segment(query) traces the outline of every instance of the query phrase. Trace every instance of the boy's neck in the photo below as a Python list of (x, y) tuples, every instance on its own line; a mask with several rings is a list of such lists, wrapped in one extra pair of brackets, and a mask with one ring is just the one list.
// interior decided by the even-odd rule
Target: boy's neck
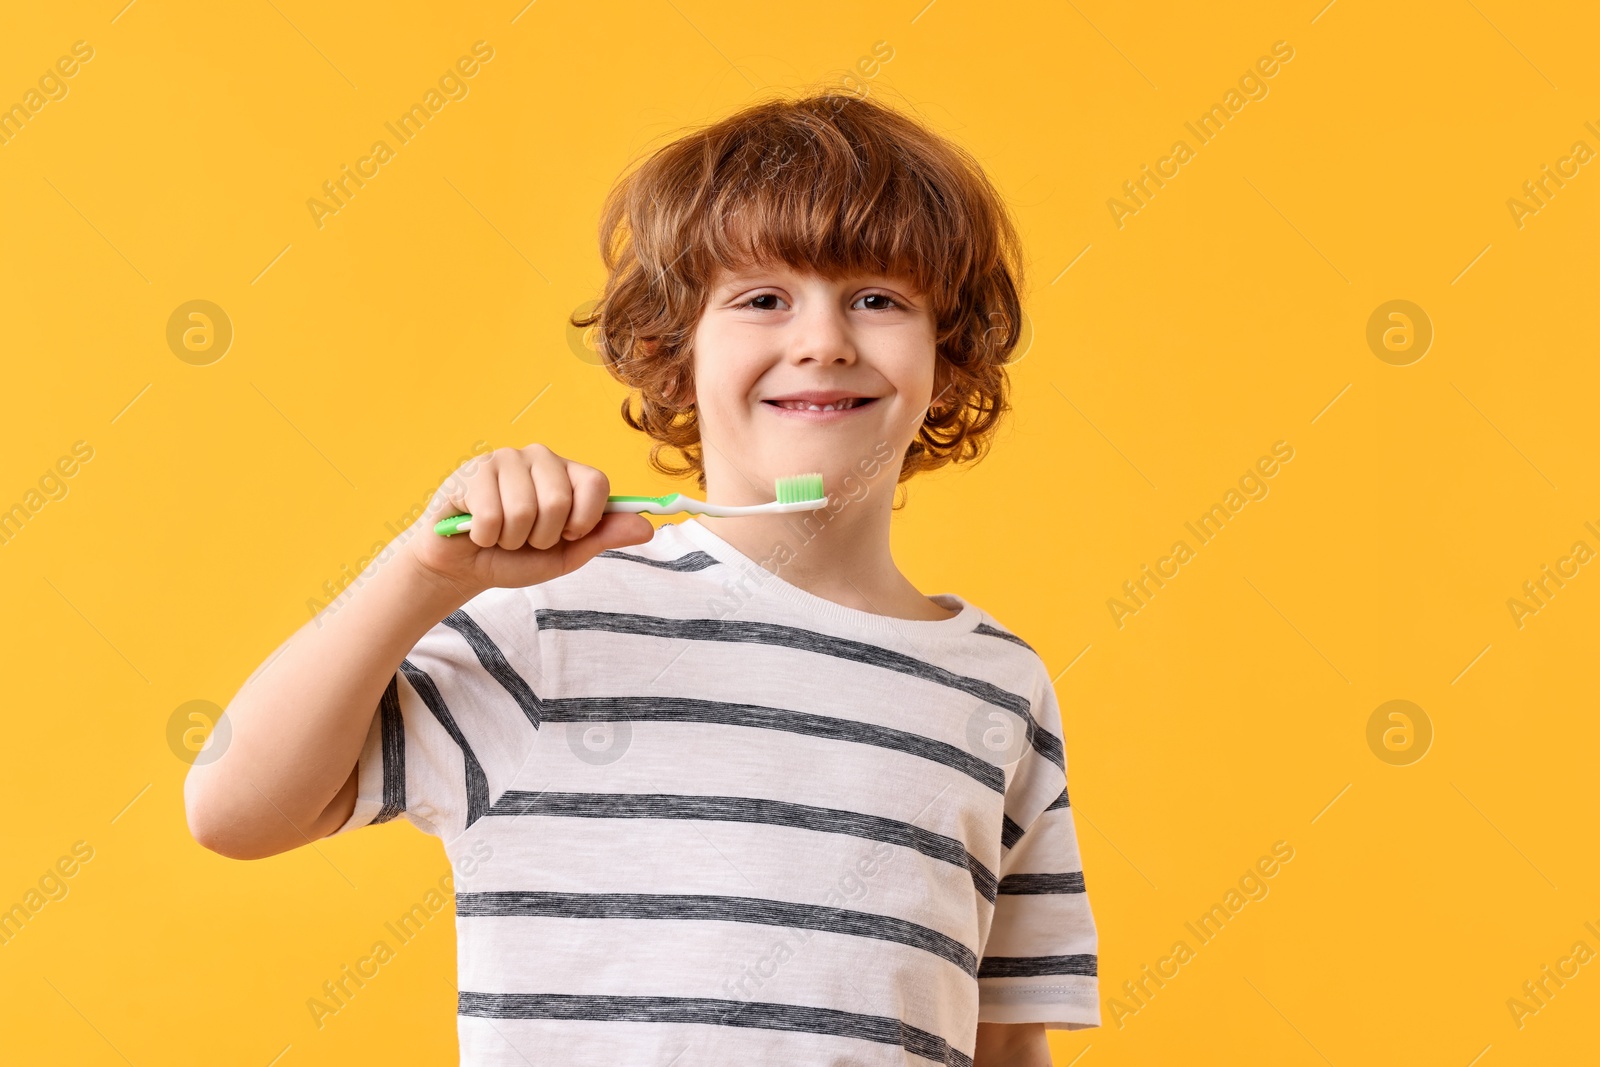
[(895, 565), (890, 548), (890, 508), (878, 505), (875, 493), (861, 501), (847, 503), (832, 514), (826, 511), (732, 517), (694, 516), (696, 521), (769, 571), (790, 584), (823, 599), (865, 612), (909, 619), (945, 619), (955, 614), (923, 596)]

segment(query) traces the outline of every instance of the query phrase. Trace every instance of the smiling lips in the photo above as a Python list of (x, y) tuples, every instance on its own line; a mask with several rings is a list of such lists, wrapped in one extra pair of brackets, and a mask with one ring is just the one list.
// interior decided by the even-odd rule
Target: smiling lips
[(791, 394), (781, 397), (764, 399), (763, 403), (771, 406), (777, 410), (812, 419), (834, 415), (840, 415), (869, 406), (879, 398), (853, 395), (840, 391), (814, 391)]

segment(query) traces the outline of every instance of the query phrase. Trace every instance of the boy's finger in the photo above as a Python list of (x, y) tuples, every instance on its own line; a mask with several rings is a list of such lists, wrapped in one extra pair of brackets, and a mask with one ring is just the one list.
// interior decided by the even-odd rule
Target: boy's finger
[(473, 516), (467, 535), (472, 544), (480, 548), (492, 548), (500, 537), (503, 514), (500, 499), (499, 470), (503, 463), (503, 457), (492, 452), (489, 462), (482, 465), (472, 476), (465, 495), (463, 510)]
[(589, 533), (575, 540), (562, 543), (562, 574), (570, 573), (604, 550), (647, 542), (654, 536), (654, 527), (642, 515), (626, 513), (606, 513)]
[[(529, 472), (520, 460), (515, 458), (500, 467), (497, 481), (503, 518), (499, 536), (495, 543), (502, 548), (514, 551), (526, 544), (535, 525), (540, 507), (534, 482)], [(476, 526), (476, 512), (472, 524)]]
[(603, 515), (609, 492), (609, 480), (604, 473), (592, 467), (569, 460), (566, 465), (569, 479), (573, 488), (573, 500), (568, 520), (561, 535), (564, 540), (575, 540), (590, 532)]
[(535, 548), (546, 549), (556, 545), (569, 518), (573, 497), (573, 488), (567, 472), (567, 461), (548, 449), (538, 449), (525, 452), (531, 461), (532, 479), (537, 495), (537, 514), (530, 534), (523, 542)]

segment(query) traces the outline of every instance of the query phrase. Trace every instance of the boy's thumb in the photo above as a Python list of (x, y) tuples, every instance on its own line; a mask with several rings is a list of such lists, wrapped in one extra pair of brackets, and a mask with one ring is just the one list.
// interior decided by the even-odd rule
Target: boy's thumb
[(568, 573), (604, 550), (649, 542), (653, 537), (656, 529), (643, 515), (628, 513), (605, 513), (592, 529), (582, 537), (566, 543), (565, 569)]

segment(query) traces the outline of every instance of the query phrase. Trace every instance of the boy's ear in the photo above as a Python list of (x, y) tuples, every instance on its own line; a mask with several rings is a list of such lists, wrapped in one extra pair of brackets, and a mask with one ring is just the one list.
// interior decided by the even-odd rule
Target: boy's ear
[(664, 398), (669, 406), (676, 411), (682, 411), (693, 405), (695, 398), (695, 392), (693, 383), (680, 376), (667, 386)]

